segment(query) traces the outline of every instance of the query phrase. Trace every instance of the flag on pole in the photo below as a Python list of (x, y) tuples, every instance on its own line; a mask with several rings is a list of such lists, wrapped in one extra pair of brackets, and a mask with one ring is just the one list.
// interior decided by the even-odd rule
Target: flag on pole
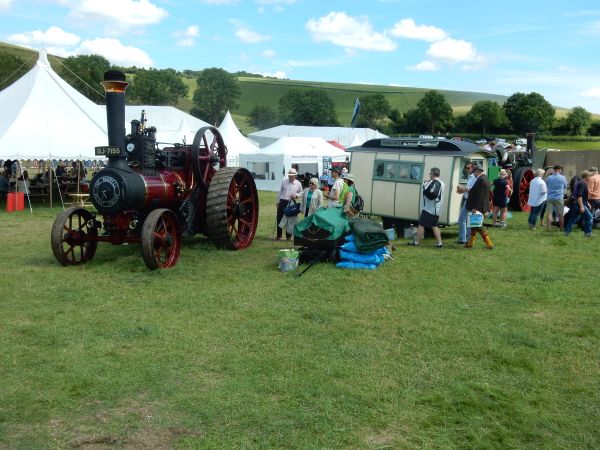
[(356, 98), (356, 99), (353, 112), (352, 115), (351, 123), (351, 127), (354, 128), (359, 115), (360, 107), (360, 103), (358, 98)]

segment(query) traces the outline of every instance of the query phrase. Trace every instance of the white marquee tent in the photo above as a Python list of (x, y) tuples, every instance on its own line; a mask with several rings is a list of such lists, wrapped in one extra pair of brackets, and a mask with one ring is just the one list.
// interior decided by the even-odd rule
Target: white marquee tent
[(228, 150), (227, 161), (227, 166), (239, 166), (239, 156), (243, 153), (255, 153), (259, 151), (259, 148), (248, 139), (242, 135), (232, 118), (229, 110), (218, 128), (224, 140), (226, 146)]
[(255, 153), (240, 153), (240, 166), (249, 170), (254, 176), (258, 190), (278, 191), (287, 172), (293, 164), (298, 164), (299, 173), (303, 174), (307, 172), (319, 177), (323, 172), (323, 158), (330, 158), (334, 161), (345, 161), (348, 155), (345, 151), (328, 143), (324, 139), (316, 137), (283, 137), (273, 144)]
[(330, 127), (306, 126), (280, 125), (275, 127), (248, 134), (249, 138), (258, 143), (261, 148), (265, 147), (283, 137), (318, 137), (322, 138), (326, 141), (335, 141), (347, 148), (354, 145), (361, 145), (367, 140), (379, 138), (386, 138), (387, 136), (375, 130), (368, 128)]
[[(198, 130), (209, 125), (208, 123), (201, 120), (176, 108), (169, 106), (135, 105), (127, 105), (125, 114), (126, 124), (126, 133), (130, 133), (130, 124), (132, 120), (140, 120), (142, 109), (146, 114), (146, 126), (153, 126), (157, 128), (156, 138), (161, 148), (170, 144), (187, 142), (187, 144), (191, 144)], [(103, 110), (105, 106), (100, 106)]]
[(34, 67), (22, 77), (10, 86), (0, 92), (0, 159), (94, 159), (94, 146), (105, 144), (107, 140), (106, 123), (106, 114), (103, 109), (86, 98), (58, 76), (51, 68), (46, 53), (43, 49)]

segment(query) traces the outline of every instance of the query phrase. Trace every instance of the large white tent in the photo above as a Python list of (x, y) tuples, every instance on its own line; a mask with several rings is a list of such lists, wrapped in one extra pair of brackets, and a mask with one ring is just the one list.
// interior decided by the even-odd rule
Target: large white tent
[(309, 173), (315, 176), (320, 176), (323, 172), (323, 163), (325, 158), (335, 161), (345, 161), (348, 155), (345, 151), (328, 143), (324, 139), (316, 137), (283, 137), (273, 144), (255, 153), (240, 153), (240, 166), (249, 170), (254, 176), (256, 185), (259, 190), (278, 191), (287, 172), (296, 163), (300, 174)]
[(95, 159), (94, 146), (106, 144), (107, 139), (106, 122), (106, 114), (103, 108), (93, 103), (63, 80), (51, 69), (46, 53), (43, 49), (34, 67), (22, 77), (10, 86), (0, 92), (0, 159)]
[(229, 111), (218, 128), (224, 140), (226, 146), (228, 150), (227, 161), (227, 166), (239, 166), (239, 155), (243, 153), (255, 153), (259, 151), (258, 147), (245, 137), (242, 134), (237, 127)]
[(372, 139), (389, 137), (376, 130), (368, 128), (330, 127), (308, 126), (280, 125), (275, 127), (248, 134), (249, 138), (258, 143), (262, 149), (283, 137), (320, 137), (327, 141), (334, 141), (342, 145), (347, 148), (353, 145), (360, 145), (366, 141)]
[[(156, 138), (161, 148), (170, 144), (187, 142), (187, 144), (191, 144), (198, 130), (209, 125), (208, 123), (201, 120), (176, 108), (169, 106), (137, 105), (127, 105), (125, 114), (126, 124), (126, 133), (130, 133), (130, 124), (132, 120), (140, 120), (142, 109), (146, 114), (146, 126), (153, 126), (157, 128)], [(104, 105), (100, 107), (104, 110)]]

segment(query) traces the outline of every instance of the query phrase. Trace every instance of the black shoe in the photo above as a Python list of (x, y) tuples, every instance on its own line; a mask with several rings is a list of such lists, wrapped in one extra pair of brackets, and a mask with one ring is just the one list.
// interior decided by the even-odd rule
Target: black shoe
[(458, 240), (454, 242), (457, 244), (462, 245), (463, 245), (467, 243), (467, 241), (462, 241)]
[(437, 243), (432, 247), (437, 248), (442, 248), (444, 247), (443, 244), (439, 243)]
[(418, 246), (421, 245), (413, 241), (406, 244), (409, 246)]

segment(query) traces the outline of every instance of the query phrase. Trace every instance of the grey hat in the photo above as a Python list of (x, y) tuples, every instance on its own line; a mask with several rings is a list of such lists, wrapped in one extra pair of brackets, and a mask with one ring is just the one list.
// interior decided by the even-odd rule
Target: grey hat
[(472, 170), (474, 171), (478, 171), (482, 172), (485, 170), (477, 163), (473, 163)]

